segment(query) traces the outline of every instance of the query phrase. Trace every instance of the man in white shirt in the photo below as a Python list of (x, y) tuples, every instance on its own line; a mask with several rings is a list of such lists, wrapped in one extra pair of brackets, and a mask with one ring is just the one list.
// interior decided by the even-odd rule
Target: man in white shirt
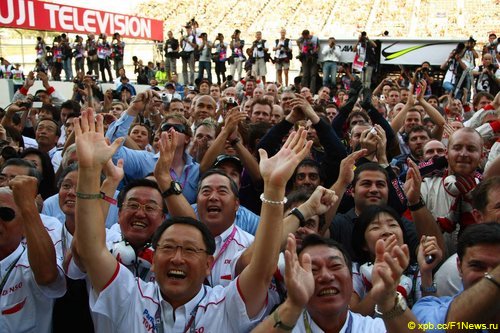
[[(1, 282), (0, 307), (1, 311), (0, 320), (0, 330), (7, 333), (32, 332), (39, 332), (48, 333), (52, 331), (52, 313), (53, 299), (63, 296), (66, 291), (66, 286), (63, 272), (57, 264), (54, 245), (42, 222), (35, 203), (35, 197), (37, 193), (37, 179), (29, 176), (17, 176), (9, 182), (9, 187), (0, 187), (0, 268)], [(24, 239), (27, 246), (22, 244)]]
[(336, 86), (337, 64), (340, 60), (341, 52), (340, 46), (336, 44), (336, 41), (334, 37), (330, 37), (328, 41), (328, 46), (322, 49), (323, 61), (322, 67), (323, 75), (323, 86), (332, 88)]
[[(306, 142), (306, 133), (301, 129), (296, 133), (292, 133), (280, 152), (269, 159), (263, 150), (260, 157), (260, 170), (264, 182), (263, 205), (261, 216), (262, 220), (255, 240), (256, 250), (248, 267), (226, 288), (219, 287), (211, 288), (203, 285), (214, 260), (215, 241), (204, 224), (190, 218), (175, 218), (164, 223), (158, 230), (153, 240), (155, 249), (153, 269), (157, 283), (146, 283), (140, 280), (135, 280), (129, 271), (122, 268), (106, 248), (104, 240), (104, 221), (99, 202), (99, 177), (103, 164), (109, 160), (123, 139), (119, 139), (110, 145), (105, 142), (101, 115), (97, 116), (97, 128), (94, 123), (94, 112), (90, 110), (82, 112), (81, 125), (75, 122), (75, 127), (80, 179), (77, 190), (77, 226), (76, 236), (78, 253), (93, 286), (90, 303), (93, 311), (106, 315), (116, 322), (118, 331), (141, 331), (145, 329), (154, 331), (183, 332), (189, 330), (212, 332), (230, 331), (239, 332), (248, 331), (264, 314), (271, 304), (267, 304), (267, 290), (277, 263), (279, 251), (279, 236), (282, 231), (282, 210), (286, 184), (296, 166), (307, 154), (313, 142)], [(163, 138), (170, 140), (174, 132), (162, 133)], [(226, 189), (216, 188), (223, 196)]]

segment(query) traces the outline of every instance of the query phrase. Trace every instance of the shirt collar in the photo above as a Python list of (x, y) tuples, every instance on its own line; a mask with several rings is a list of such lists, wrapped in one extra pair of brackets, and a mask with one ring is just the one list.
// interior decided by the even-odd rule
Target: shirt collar
[(224, 231), (224, 232), (219, 235), (215, 237), (216, 247), (216, 248), (220, 248), (220, 247), (224, 241), (228, 238), (232, 231), (235, 226), (234, 223), (229, 227)]
[(158, 284), (156, 284), (157, 291), (160, 296), (160, 305), (162, 314), (162, 318), (166, 321), (167, 327), (173, 327), (175, 322), (176, 321), (184, 318), (185, 322), (186, 323), (181, 326), (185, 326), (189, 321), (192, 313), (195, 308), (202, 300), (206, 292), (206, 286), (202, 285), (198, 293), (189, 301), (183, 305), (179, 307), (174, 311), (171, 305), (161, 296), (161, 292), (160, 288)]

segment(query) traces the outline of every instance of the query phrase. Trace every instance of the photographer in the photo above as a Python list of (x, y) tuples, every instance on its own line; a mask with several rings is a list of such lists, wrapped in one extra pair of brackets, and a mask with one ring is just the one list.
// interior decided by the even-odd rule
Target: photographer
[(478, 66), (474, 69), (472, 73), (476, 79), (475, 80), (475, 85), (474, 85), (476, 93), (481, 92), (487, 92), (493, 95), (495, 95), (499, 92), (500, 88), (500, 71), (497, 66), (493, 63), (493, 59), (491, 53), (485, 53), (482, 58), (482, 65)]
[(85, 55), (84, 57), (85, 49), (85, 48), (83, 44), (83, 39), (82, 37), (77, 35), (73, 47), (73, 53), (75, 60), (75, 73), (78, 75), (79, 72), (84, 72), (84, 63)]
[(262, 34), (259, 30), (256, 34), (256, 39), (253, 43), (251, 48), (252, 52), (252, 56), (254, 60), (252, 68), (253, 75), (262, 80), (262, 82), (266, 82), (265, 77), (267, 73), (266, 65), (266, 61), (268, 61), (269, 54), (267, 53), (269, 49), (268, 48), (266, 41), (262, 39)]
[(318, 71), (318, 63), (319, 41), (317, 37), (310, 34), (309, 30), (304, 30), (301, 37), (297, 41), (299, 48), (300, 52), (299, 59), (302, 63), (302, 81), (301, 83), (302, 87), (308, 87), (313, 95), (317, 92), (316, 86), (316, 78)]
[(442, 86), (446, 93), (452, 92), (456, 95), (454, 97), (459, 99), (462, 95), (462, 90), (465, 84), (464, 80), (459, 84), (460, 79), (467, 67), (467, 64), (461, 59), (465, 51), (465, 44), (461, 42), (457, 46), (450, 54), (446, 61), (440, 66), (441, 70), (445, 70), (446, 71)]
[(112, 50), (111, 57), (113, 58), (114, 62), (114, 69), (117, 77), (119, 75), (118, 70), (123, 67), (124, 50), (125, 46), (125, 42), (122, 41), (119, 33), (114, 33), (112, 43)]
[(46, 61), (46, 44), (42, 37), (38, 35), (37, 39), (37, 43), (35, 48), (36, 52), (36, 58), (40, 60), (43, 63), (47, 62)]
[(293, 57), (292, 52), (292, 41), (286, 37), (286, 30), (282, 27), (280, 34), (280, 39), (276, 39), (275, 44), (273, 51), (275, 51), (275, 63), (277, 75), (277, 82), (283, 86), (282, 73), (284, 73), (285, 81), (285, 86), (288, 86), (288, 75), (290, 66), (290, 62)]
[(245, 44), (244, 40), (240, 39), (240, 35), (241, 31), (236, 29), (231, 37), (230, 47), (232, 51), (232, 54), (229, 59), (229, 63), (231, 66), (230, 70), (232, 78), (235, 78), (235, 72), (238, 71), (238, 77), (237, 82), (242, 78), (242, 74), (243, 64), (246, 59), (243, 52), (243, 48)]
[[(180, 43), (182, 47), (180, 54), (182, 60), (182, 64), (183, 84), (192, 86), (194, 83), (194, 79), (195, 59), (194, 52), (198, 47), (196, 43), (196, 37), (193, 32), (192, 27), (189, 23), (184, 27), (186, 30), (186, 36), (181, 29), (181, 34)], [(188, 78), (188, 64), (189, 66), (189, 81)]]
[(168, 38), (165, 42), (165, 52), (166, 66), (167, 76), (168, 80), (170, 80), (172, 73), (177, 73), (176, 66), (176, 62), (179, 57), (179, 44), (178, 40), (173, 37), (173, 32), (168, 30)]
[(215, 70), (217, 77), (217, 84), (220, 86), (222, 82), (226, 81), (226, 74), (225, 76), (226, 68), (225, 63), (227, 59), (227, 52), (228, 44), (224, 42), (224, 37), (222, 33), (218, 33), (216, 40), (218, 43), (214, 45), (216, 51), (214, 55), (213, 54), (213, 59), (215, 63)]
[(500, 37), (498, 40), (497, 37), (495, 33), (490, 33), (488, 39), (488, 43), (485, 43), (482, 54), (483, 56), (487, 53), (491, 54), (493, 59), (496, 59), (496, 56), (498, 52), (498, 47), (500, 39)]
[(204, 72), (205, 70), (207, 73), (208, 82), (212, 83), (211, 62), (211, 49), (214, 45), (208, 40), (207, 33), (204, 32), (200, 34), (201, 42), (198, 46), (200, 53), (199, 64), (198, 77), (198, 81), (202, 81)]
[(104, 83), (108, 82), (106, 79), (105, 70), (107, 70), (109, 77), (109, 81), (112, 84), (113, 80), (110, 67), (110, 63), (111, 47), (109, 43), (106, 39), (107, 38), (106, 34), (102, 33), (99, 36), (99, 41), (97, 45), (97, 54), (99, 62), (99, 66), (101, 74), (102, 82)]
[(430, 62), (424, 61), (421, 66), (415, 70), (414, 76), (414, 80), (413, 84), (415, 85), (417, 81), (418, 82), (423, 79), (427, 82), (427, 88), (425, 92), (424, 93), (424, 97), (428, 97), (433, 94), (432, 93), (431, 86), (434, 81), (432, 77), (431, 68)]
[(341, 50), (340, 46), (336, 44), (336, 41), (334, 37), (330, 37), (328, 41), (328, 46), (322, 50), (323, 60), (322, 66), (323, 76), (323, 86), (326, 87), (332, 88), (336, 86), (337, 69), (337, 65), (340, 60), (341, 54)]
[(72, 61), (73, 55), (73, 51), (68, 37), (63, 33), (60, 37), (60, 46), (62, 50), (63, 70), (64, 68), (65, 76), (65, 81), (73, 81)]
[(91, 33), (91, 34), (88, 35), (88, 38), (85, 45), (85, 49), (87, 54), (87, 64), (88, 70), (87, 74), (90, 75), (95, 75), (98, 79), (99, 77), (98, 63), (97, 48), (97, 43), (95, 39), (95, 35)]
[[(359, 37), (357, 42), (354, 47), (354, 52), (356, 52), (355, 61), (363, 64), (362, 73), (362, 79), (364, 87), (369, 88), (371, 87), (371, 81), (373, 72), (377, 61), (376, 56), (376, 43), (368, 38), (367, 34), (364, 30)], [(353, 69), (355, 67), (353, 64)]]

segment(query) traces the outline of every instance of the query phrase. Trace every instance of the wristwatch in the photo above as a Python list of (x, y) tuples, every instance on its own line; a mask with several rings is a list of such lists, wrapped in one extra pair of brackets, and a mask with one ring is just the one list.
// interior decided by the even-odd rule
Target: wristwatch
[(273, 315), (274, 322), (275, 322), (273, 326), (274, 328), (278, 328), (285, 331), (292, 331), (295, 326), (295, 325), (290, 326), (283, 323), (280, 318), (278, 313), (279, 309), (278, 307), (274, 312)]
[(403, 314), (407, 308), (407, 304), (405, 299), (404, 298), (401, 294), (402, 293), (397, 292), (396, 295), (396, 302), (394, 308), (384, 313), (380, 312), (379, 308), (378, 310), (378, 305), (375, 305), (375, 313), (380, 317), (383, 319), (390, 319), (394, 318)]
[(165, 198), (166, 198), (172, 195), (178, 195), (182, 193), (182, 187), (180, 183), (172, 180), (170, 188), (166, 190), (162, 193), (162, 197)]
[(421, 292), (426, 293), (433, 294), (437, 292), (437, 286), (435, 282), (434, 282), (428, 287), (423, 287), (421, 284), (420, 288)]
[(300, 227), (304, 227), (306, 222), (304, 215), (300, 211), (297, 207), (295, 207), (290, 211), (289, 215), (293, 215), (296, 216), (299, 221), (299, 225)]

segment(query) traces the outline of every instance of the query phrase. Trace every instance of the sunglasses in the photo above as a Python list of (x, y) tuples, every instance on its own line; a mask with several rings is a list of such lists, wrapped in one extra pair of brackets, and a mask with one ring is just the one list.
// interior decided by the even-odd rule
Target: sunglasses
[(6, 207), (0, 207), (0, 219), (4, 221), (4, 222), (8, 222), (12, 221), (15, 217), (15, 212), (12, 208)]
[(165, 123), (161, 125), (161, 132), (168, 131), (172, 128), (177, 132), (179, 133), (186, 134), (186, 128), (184, 125), (180, 124), (175, 124)]

